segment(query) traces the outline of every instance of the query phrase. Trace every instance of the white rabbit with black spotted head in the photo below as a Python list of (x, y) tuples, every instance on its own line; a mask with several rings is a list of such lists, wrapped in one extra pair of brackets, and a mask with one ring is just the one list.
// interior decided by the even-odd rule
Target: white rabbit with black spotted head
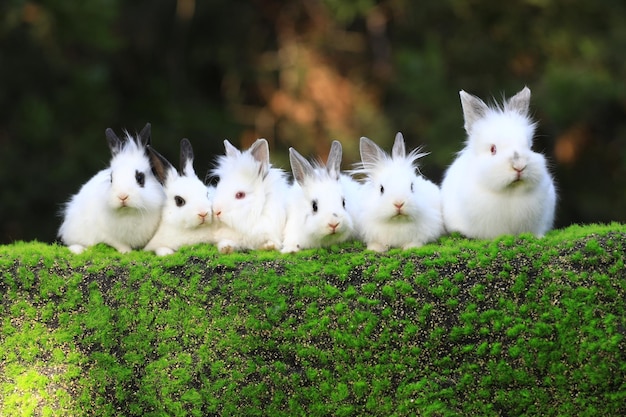
[(163, 157), (159, 155), (167, 169), (164, 184), (166, 198), (159, 227), (153, 237), (143, 249), (153, 251), (160, 256), (172, 254), (182, 246), (195, 244), (213, 242), (213, 233), (212, 202), (210, 198), (210, 191), (206, 186), (197, 176), (193, 167), (194, 154), (192, 146), (189, 140), (185, 138), (180, 141), (180, 165), (178, 170)]
[(506, 234), (514, 235), (527, 232), (541, 237), (552, 227), (556, 202), (556, 190), (544, 156), (532, 150), (535, 124), (529, 116), (530, 90), (526, 87), (500, 106), (490, 107), (480, 99), (463, 91), (460, 94), (467, 135), (466, 145), (446, 172), (441, 186), (445, 227), (450, 232), (458, 232), (470, 238), (491, 238)]
[(109, 167), (99, 172), (80, 188), (78, 193), (72, 197), (66, 205), (63, 212), (64, 220), (57, 234), (73, 253), (82, 253), (87, 247), (102, 243), (109, 245), (121, 252), (128, 252), (133, 249), (142, 248), (154, 235), (161, 217), (161, 210), (165, 197), (162, 185), (165, 169), (161, 161), (149, 148), (151, 132), (151, 125), (147, 123), (138, 136), (132, 136), (127, 133), (121, 139), (109, 128), (105, 132), (112, 157)]
[(346, 194), (340, 168), (342, 157), (342, 147), (338, 141), (333, 140), (326, 165), (319, 163), (312, 164), (294, 149), (290, 148), (289, 152), (294, 181), (290, 189), (286, 224), (282, 252), (296, 252), (302, 249), (324, 247), (345, 241), (353, 237), (354, 229), (352, 218), (347, 209), (346, 199), (351, 197)]

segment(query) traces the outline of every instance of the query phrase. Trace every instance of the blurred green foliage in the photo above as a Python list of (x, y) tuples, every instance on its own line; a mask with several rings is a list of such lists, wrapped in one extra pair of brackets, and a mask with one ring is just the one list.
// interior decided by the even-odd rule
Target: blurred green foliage
[(245, 147), (258, 136), (269, 139), (276, 165), (289, 169), (286, 150), (290, 145), (307, 155), (325, 155), (333, 138), (344, 143), (344, 167), (358, 160), (357, 142), (363, 134), (388, 147), (396, 131), (402, 131), (411, 147), (423, 145), (432, 154), (424, 160), (423, 173), (438, 182), (465, 138), (458, 92), (462, 89), (484, 98), (510, 96), (527, 84), (534, 94), (530, 105), (539, 125), (534, 148), (548, 155), (560, 191), (557, 227), (577, 222), (626, 221), (626, 59), (626, 5), (620, 0), (516, 0), (507, 2), (468, 0), (351, 0), (238, 1), (154, 0), (95, 0), (87, 2), (59, 0), (10, 0), (0, 4), (0, 243), (16, 240), (54, 240), (63, 202), (109, 161), (104, 129), (138, 131), (148, 120), (153, 125), (153, 144), (172, 161), (178, 161), (178, 140), (188, 136), (196, 152), (196, 170), (201, 177), (208, 171), (225, 138)]

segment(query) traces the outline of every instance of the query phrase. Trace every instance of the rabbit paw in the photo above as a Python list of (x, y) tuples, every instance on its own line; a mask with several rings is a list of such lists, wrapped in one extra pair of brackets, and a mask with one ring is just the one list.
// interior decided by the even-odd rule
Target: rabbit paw
[(389, 249), (388, 245), (386, 245), (376, 242), (371, 242), (367, 244), (367, 249), (370, 250), (378, 252), (385, 252)]
[(402, 249), (405, 250), (422, 247), (424, 243), (420, 242), (411, 242), (402, 246)]
[(276, 242), (269, 240), (262, 244), (260, 248), (262, 250), (279, 250), (281, 247), (281, 245), (276, 243)]
[(288, 244), (290, 245), (285, 245), (281, 250), (282, 253), (295, 253), (299, 251), (300, 251), (300, 245), (296, 244)]
[(155, 252), (157, 256), (165, 256), (173, 254), (176, 251), (172, 249), (167, 247), (159, 247), (161, 248), (157, 248)]
[(132, 247), (122, 244), (115, 244), (117, 245), (112, 245), (117, 251), (124, 254), (132, 251)]
[(218, 244), (218, 251), (222, 254), (229, 254), (235, 252), (236, 248), (236, 246), (235, 242), (228, 240), (223, 240), (225, 241), (220, 241)]
[(78, 244), (73, 244), (75, 245), (71, 245), (67, 248), (73, 253), (76, 254), (80, 254), (85, 251), (86, 247), (82, 245)]

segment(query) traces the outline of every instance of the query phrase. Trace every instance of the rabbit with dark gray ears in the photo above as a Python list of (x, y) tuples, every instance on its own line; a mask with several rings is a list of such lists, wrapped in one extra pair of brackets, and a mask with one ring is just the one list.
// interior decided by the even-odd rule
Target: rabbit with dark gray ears
[(458, 232), (470, 238), (492, 238), (506, 234), (514, 235), (526, 232), (542, 237), (552, 227), (556, 202), (556, 190), (544, 156), (532, 150), (532, 145), (535, 125), (529, 116), (530, 90), (526, 87), (498, 107), (490, 107), (478, 98), (461, 90), (460, 95), (467, 135), (466, 145), (448, 169), (441, 186), (444, 221), (448, 232)]
[(225, 155), (218, 157), (217, 165), (210, 173), (219, 179), (213, 193), (213, 208), (215, 227), (215, 240), (220, 253), (230, 253), (234, 251), (252, 249), (281, 250), (286, 217), (286, 197), (288, 188), (285, 171), (271, 167), (268, 142), (264, 139), (258, 139), (245, 151), (241, 151), (225, 140)]
[(103, 243), (113, 247), (122, 253), (144, 247), (154, 234), (158, 226), (165, 197), (162, 185), (165, 175), (165, 168), (162, 161), (149, 147), (151, 136), (151, 126), (148, 122), (138, 136), (131, 136), (127, 131), (121, 139), (109, 127), (105, 133), (112, 156), (109, 167), (99, 172), (86, 183), (82, 187), (67, 203), (63, 211), (64, 220), (57, 234), (73, 253), (80, 253), (90, 246)]
[(384, 152), (377, 144), (363, 136), (360, 141), (360, 152), (362, 161), (359, 169), (353, 172), (365, 175), (365, 180), (360, 189), (360, 207), (355, 212), (355, 220), (360, 237), (366, 244), (368, 249), (380, 252), (393, 248), (407, 249), (417, 247), (436, 240), (444, 233), (441, 211), (440, 189), (433, 183), (417, 173), (417, 161), (425, 155), (416, 149), (407, 154), (402, 133), (396, 135), (391, 156)]
[(345, 241), (353, 237), (354, 229), (352, 218), (347, 209), (346, 199), (349, 197), (342, 181), (340, 169), (342, 154), (341, 143), (333, 140), (326, 165), (319, 163), (312, 164), (294, 149), (289, 149), (290, 161), (294, 178), (294, 182), (290, 189), (287, 213), (287, 221), (285, 229), (282, 253), (296, 252), (302, 249), (324, 247)]
[(172, 254), (182, 246), (195, 244), (212, 242), (213, 236), (212, 227), (213, 223), (211, 201), (207, 187), (197, 176), (193, 167), (194, 154), (192, 146), (189, 140), (185, 138), (180, 141), (180, 165), (178, 170), (157, 152), (153, 150), (161, 159), (166, 168), (164, 187), (166, 198), (162, 213), (161, 221), (155, 234), (144, 249), (149, 251), (153, 251), (160, 256)]

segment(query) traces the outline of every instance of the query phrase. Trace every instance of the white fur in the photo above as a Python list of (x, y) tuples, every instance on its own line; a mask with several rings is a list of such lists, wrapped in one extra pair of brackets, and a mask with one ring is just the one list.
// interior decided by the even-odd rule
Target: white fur
[[(109, 245), (121, 252), (127, 252), (135, 248), (141, 248), (150, 240), (157, 228), (161, 215), (161, 210), (164, 200), (164, 192), (158, 179), (153, 175), (151, 162), (145, 149), (149, 142), (150, 128), (148, 123), (137, 139), (127, 134), (125, 140), (119, 140), (111, 130), (107, 128), (107, 135), (113, 156), (110, 167), (99, 172), (80, 188), (78, 193), (71, 198), (64, 208), (64, 220), (57, 234), (73, 253), (81, 253), (87, 247), (101, 243)], [(144, 173), (145, 183), (143, 188), (137, 183), (136, 172)]]
[(345, 197), (346, 209), (353, 221), (353, 233), (355, 238), (360, 235), (355, 220), (357, 214), (363, 204), (361, 200), (361, 192), (362, 184), (351, 176), (346, 174), (341, 173), (339, 179)]
[(407, 155), (402, 135), (397, 133), (391, 157), (368, 138), (361, 138), (361, 147), (362, 168), (355, 172), (367, 175), (360, 191), (360, 200), (362, 205), (356, 210), (355, 219), (361, 238), (370, 250), (385, 251), (393, 247), (399, 247), (405, 249), (422, 246), (439, 238), (444, 233), (439, 188), (433, 183), (416, 173), (416, 161), (424, 155), (415, 150)]
[[(556, 191), (544, 156), (531, 150), (535, 126), (528, 116), (530, 90), (525, 88), (498, 108), (490, 108), (481, 100), (462, 91), (460, 93), (468, 137), (465, 147), (447, 171), (441, 186), (444, 218), (446, 229), (450, 232), (459, 232), (470, 238), (491, 238), (506, 234), (517, 234), (529, 232), (539, 237), (544, 235), (552, 227), (556, 202)], [(496, 153), (492, 155), (492, 145)]]
[(290, 157), (294, 180), (289, 193), (287, 216), (282, 253), (296, 252), (302, 249), (324, 247), (345, 241), (353, 237), (354, 231), (352, 217), (347, 210), (347, 197), (340, 175), (340, 169), (342, 150), (339, 142), (333, 141), (327, 165), (311, 164), (292, 148), (290, 150)]
[(216, 223), (215, 236), (219, 252), (224, 253), (245, 249), (281, 250), (286, 218), (286, 196), (288, 189), (285, 172), (270, 165), (269, 158), (269, 148), (266, 139), (258, 139), (248, 150), (241, 152), (226, 140), (225, 142), (226, 154), (218, 158), (218, 165), (211, 173), (220, 178), (214, 192), (213, 207), (214, 219)]
[(167, 174), (164, 185), (166, 197), (165, 204), (163, 208), (161, 222), (156, 233), (144, 249), (149, 251), (153, 251), (160, 256), (172, 254), (182, 246), (203, 243), (211, 242), (213, 238), (213, 220), (210, 196), (210, 191), (206, 186), (197, 176), (193, 168), (193, 153), (191, 145), (187, 139), (182, 139), (181, 144), (181, 164), (179, 172), (168, 162)]

